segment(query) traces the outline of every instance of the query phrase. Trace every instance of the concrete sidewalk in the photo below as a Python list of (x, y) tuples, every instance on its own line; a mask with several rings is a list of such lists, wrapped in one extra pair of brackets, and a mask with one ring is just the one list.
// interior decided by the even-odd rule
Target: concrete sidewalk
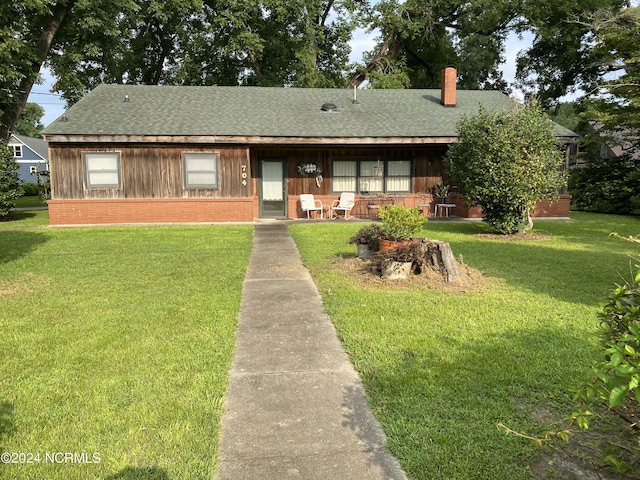
[(245, 281), (237, 335), (237, 343), (222, 426), (218, 480), (250, 480), (298, 478), (308, 480), (407, 480), (397, 461), (386, 452), (384, 435), (366, 403), (361, 382), (343, 350), (332, 324), (322, 309), (320, 296), (309, 274), (302, 265), (297, 249), (284, 224), (257, 224), (249, 267)]

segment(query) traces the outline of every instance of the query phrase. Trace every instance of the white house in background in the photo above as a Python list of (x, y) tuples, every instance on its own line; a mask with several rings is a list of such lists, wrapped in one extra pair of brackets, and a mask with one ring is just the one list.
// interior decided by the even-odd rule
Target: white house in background
[(41, 139), (12, 134), (8, 143), (8, 147), (12, 152), (16, 161), (19, 166), (18, 174), (20, 179), (23, 183), (38, 183), (36, 172), (41, 171), (49, 171), (48, 154), (48, 142)]

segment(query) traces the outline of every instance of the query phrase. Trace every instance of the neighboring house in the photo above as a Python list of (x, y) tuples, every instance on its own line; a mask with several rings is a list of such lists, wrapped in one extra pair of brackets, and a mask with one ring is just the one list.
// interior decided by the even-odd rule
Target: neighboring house
[[(589, 141), (593, 146), (592, 154), (595, 154), (601, 160), (607, 160), (615, 158), (626, 157), (629, 161), (637, 162), (640, 157), (640, 152), (638, 149), (638, 138), (631, 134), (631, 130), (611, 131), (603, 130), (602, 124), (591, 122), (587, 124), (587, 130), (589, 134)], [(584, 158), (579, 158), (583, 161), (577, 166), (586, 166)]]
[(18, 173), (20, 180), (25, 183), (38, 183), (36, 172), (49, 170), (48, 159), (48, 145), (46, 141), (41, 139), (12, 134), (8, 143), (8, 147), (13, 153), (15, 159), (19, 166)]
[[(443, 72), (443, 90), (363, 90), (248, 87), (100, 85), (42, 132), (49, 143), (52, 191), (49, 210), (51, 224), (143, 223), (158, 222), (245, 222), (260, 218), (301, 218), (299, 194), (311, 193), (327, 207), (345, 191), (356, 192), (356, 205), (352, 212), (358, 217), (374, 216), (377, 206), (392, 202), (412, 206), (436, 203), (432, 191), (439, 181), (448, 181), (442, 163), (449, 144), (456, 141), (456, 124), (463, 116), (475, 114), (480, 107), (502, 110), (509, 108), (511, 99), (496, 91), (456, 91), (455, 68)], [(564, 195), (559, 202), (538, 206), (537, 215), (569, 217), (569, 197)], [(480, 210), (463, 207), (462, 199), (454, 194), (449, 200), (457, 204), (451, 215), (480, 217)], [(572, 145), (577, 135), (558, 125), (558, 143)]]

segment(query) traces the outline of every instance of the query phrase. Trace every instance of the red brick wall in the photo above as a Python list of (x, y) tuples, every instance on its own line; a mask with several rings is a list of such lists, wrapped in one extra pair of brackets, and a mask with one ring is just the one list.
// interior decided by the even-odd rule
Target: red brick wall
[[(85, 200), (73, 199), (48, 201), (50, 225), (58, 225), (112, 224), (177, 223), (242, 222), (250, 222), (259, 217), (257, 197), (251, 198), (192, 198), (170, 199), (101, 199)], [(570, 195), (562, 195), (558, 201), (551, 204), (545, 201), (539, 203), (534, 216), (539, 217), (569, 217)], [(482, 212), (479, 207), (467, 208), (460, 199), (449, 199), (458, 206), (451, 210), (451, 215), (466, 218), (482, 218)], [(367, 211), (367, 201), (359, 200), (357, 195), (356, 206), (352, 212), (355, 216), (363, 218), (375, 216), (378, 211)], [(289, 218), (306, 218), (299, 205), (299, 196), (289, 196)], [(435, 199), (427, 201), (421, 196), (407, 194), (404, 200), (405, 205), (412, 206), (422, 203), (432, 203), (431, 216)], [(325, 210), (325, 216), (333, 200), (337, 200), (338, 195), (315, 197), (322, 200)]]
[[(558, 200), (554, 202), (544, 201), (538, 202), (533, 217), (569, 218), (570, 214), (570, 205), (571, 195), (560, 195)], [(462, 197), (454, 195), (447, 200), (458, 205), (451, 210), (451, 214), (457, 216), (465, 218), (482, 218), (482, 211), (481, 207), (468, 207), (463, 204)]]
[(48, 204), (50, 221), (50, 225), (108, 224), (121, 223), (182, 223), (223, 222), (251, 222), (258, 217), (257, 198), (184, 198), (182, 199), (138, 199), (62, 200), (49, 200)]

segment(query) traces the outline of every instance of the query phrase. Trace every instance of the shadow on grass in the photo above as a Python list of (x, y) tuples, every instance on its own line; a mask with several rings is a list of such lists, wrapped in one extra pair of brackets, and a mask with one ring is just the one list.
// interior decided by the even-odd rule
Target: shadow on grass
[(630, 258), (621, 244), (619, 249), (611, 248), (575, 249), (554, 248), (543, 243), (527, 242), (487, 241), (478, 242), (477, 240), (467, 242), (463, 240), (451, 244), (456, 256), (462, 254), (466, 263), (488, 275), (504, 279), (507, 284), (524, 288), (532, 292), (549, 296), (565, 302), (597, 306), (614, 286), (629, 277)]
[(358, 438), (360, 443), (363, 447), (371, 471), (382, 471), (385, 479), (401, 479), (405, 478), (401, 470), (400, 464), (386, 451), (386, 438), (381, 428), (369, 409), (364, 391), (359, 381), (350, 386), (344, 386), (343, 403), (342, 426), (352, 431)]
[(534, 436), (543, 436), (544, 430), (567, 426), (563, 419), (571, 412), (571, 396), (567, 390), (588, 376), (588, 357), (593, 353), (581, 338), (568, 329), (542, 328), (504, 332), (489, 339), (464, 341), (447, 336), (437, 349), (399, 346), (397, 352), (386, 352), (397, 359), (394, 364), (364, 372), (362, 376), (373, 407), (389, 436), (389, 445), (392, 453), (401, 459), (409, 476), (417, 479), (452, 478), (468, 479), (507, 478), (518, 479), (531, 478), (527, 465), (541, 453), (529, 440), (505, 435), (496, 427), (499, 423)]
[[(15, 425), (13, 419), (14, 406), (13, 403), (6, 401), (0, 401), (0, 441), (3, 441), (13, 435), (15, 431)], [(5, 451), (1, 444), (0, 446), (0, 453)]]
[(8, 437), (12, 435), (15, 429), (13, 421), (13, 415), (14, 407), (12, 403), (5, 401), (0, 401), (0, 440)]
[(117, 473), (109, 476), (103, 480), (168, 480), (169, 477), (164, 469), (156, 467), (127, 467)]
[(2, 220), (3, 224), (10, 225), (11, 223), (35, 217), (37, 215), (31, 209), (27, 211), (14, 211), (10, 213), (8, 217)]
[(0, 230), (0, 263), (7, 263), (18, 259), (26, 255), (39, 246), (47, 242), (48, 238), (44, 233), (29, 231), (4, 231)]

